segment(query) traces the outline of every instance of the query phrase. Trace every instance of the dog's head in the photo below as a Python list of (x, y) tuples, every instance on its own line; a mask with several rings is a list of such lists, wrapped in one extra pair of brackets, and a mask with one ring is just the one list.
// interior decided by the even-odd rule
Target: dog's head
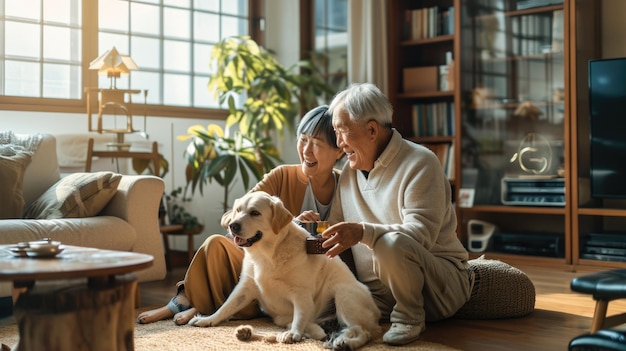
[(265, 233), (269, 234), (270, 231), (276, 234), (292, 220), (293, 216), (284, 206), (282, 202), (278, 197), (272, 196), (265, 192), (257, 191), (245, 195), (235, 201), (233, 209), (227, 212), (222, 216), (221, 223), (233, 237), (235, 244), (242, 247), (249, 247), (262, 238)]

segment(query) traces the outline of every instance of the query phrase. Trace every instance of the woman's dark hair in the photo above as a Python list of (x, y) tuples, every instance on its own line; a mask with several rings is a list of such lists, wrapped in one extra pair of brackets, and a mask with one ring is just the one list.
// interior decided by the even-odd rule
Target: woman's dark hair
[(304, 115), (297, 129), (297, 138), (299, 139), (302, 134), (309, 135), (326, 141), (332, 147), (337, 148), (337, 144), (336, 135), (332, 125), (332, 115), (328, 113), (328, 105), (321, 105), (311, 110)]

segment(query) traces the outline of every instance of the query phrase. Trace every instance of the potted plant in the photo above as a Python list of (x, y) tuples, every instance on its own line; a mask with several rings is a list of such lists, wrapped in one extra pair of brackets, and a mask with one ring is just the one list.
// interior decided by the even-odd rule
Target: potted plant
[(301, 111), (305, 111), (319, 104), (318, 97), (332, 95), (333, 91), (311, 61), (301, 61), (287, 69), (276, 60), (273, 55), (248, 37), (227, 37), (215, 45), (212, 51), (210, 65), (212, 69), (208, 82), (209, 91), (214, 93), (221, 105), (227, 106), (229, 114), (224, 129), (213, 123), (206, 127), (198, 125), (190, 127), (187, 135), (180, 136), (178, 140), (191, 140), (184, 154), (187, 160), (186, 179), (193, 192), (198, 188), (201, 193), (205, 184), (215, 181), (224, 188), (223, 203), (224, 211), (228, 208), (228, 194), (237, 175), (241, 178), (244, 191), (250, 188), (250, 174), (259, 181), (266, 172), (282, 162), (279, 152), (272, 139), (274, 131), (282, 138), (286, 129), (293, 133), (296, 119)]

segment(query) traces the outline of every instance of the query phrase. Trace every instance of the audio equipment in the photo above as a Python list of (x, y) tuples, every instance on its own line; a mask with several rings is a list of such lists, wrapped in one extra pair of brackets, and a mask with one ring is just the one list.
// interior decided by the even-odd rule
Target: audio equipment
[(503, 204), (508, 205), (546, 206), (565, 206), (565, 185), (564, 178), (535, 179), (531, 178), (512, 178), (506, 177), (502, 179), (501, 190), (501, 200)]

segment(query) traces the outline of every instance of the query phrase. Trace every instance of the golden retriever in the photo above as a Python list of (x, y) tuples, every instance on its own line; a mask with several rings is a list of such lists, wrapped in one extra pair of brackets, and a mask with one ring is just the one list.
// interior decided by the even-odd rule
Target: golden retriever
[(334, 305), (337, 319), (342, 329), (327, 342), (326, 346), (338, 350), (358, 348), (369, 341), (373, 332), (378, 332), (380, 313), (367, 287), (358, 281), (343, 262), (337, 257), (330, 259), (324, 255), (306, 254), (305, 243), (308, 233), (292, 221), (293, 216), (284, 206), (280, 199), (260, 191), (247, 194), (235, 201), (233, 210), (224, 214), (222, 223), (233, 237), (234, 243), (243, 248), (245, 252), (240, 280), (223, 305), (211, 316), (196, 316), (189, 321), (190, 325), (205, 327), (218, 325), (255, 300), (259, 302), (263, 311), (272, 317), (275, 324), (289, 329), (276, 335), (276, 340), (285, 343), (294, 343), (306, 338), (323, 340), (328, 337), (317, 321)]

